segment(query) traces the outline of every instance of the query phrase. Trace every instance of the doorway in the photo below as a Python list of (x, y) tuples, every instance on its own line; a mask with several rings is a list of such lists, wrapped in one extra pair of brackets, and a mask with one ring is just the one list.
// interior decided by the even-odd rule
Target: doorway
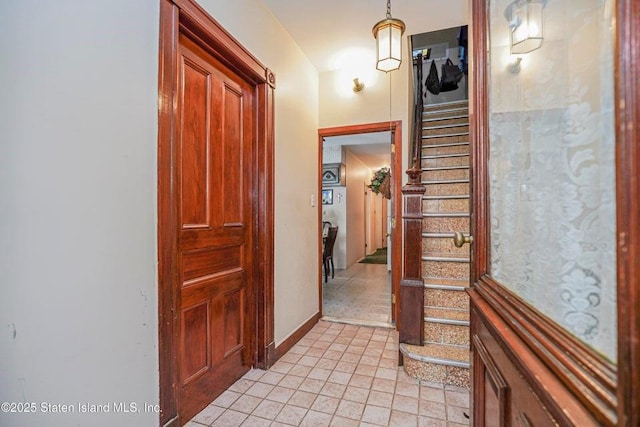
[[(350, 182), (345, 169), (347, 165), (341, 161), (333, 162), (336, 158), (326, 158), (325, 169), (337, 168), (338, 185), (333, 186), (319, 173), (319, 194), (331, 194), (331, 204), (319, 204), (318, 216), (319, 234), (323, 233), (323, 221), (333, 226), (340, 224), (347, 215), (347, 185), (351, 185), (352, 226), (341, 233), (342, 241), (338, 240), (334, 249), (334, 265), (338, 270), (338, 275), (333, 278), (330, 267), (326, 280), (336, 287), (343, 286), (351, 280), (358, 281), (365, 277), (378, 276), (378, 284), (386, 295), (380, 295), (381, 304), (384, 297), (391, 305), (387, 322), (377, 322), (382, 326), (390, 326), (395, 321), (398, 308), (395, 299), (400, 279), (401, 237), (400, 222), (395, 219), (400, 217), (401, 165), (401, 122), (395, 121), (323, 129), (319, 129), (319, 171), (323, 171), (323, 147), (332, 147), (347, 158), (353, 159), (364, 173), (353, 173)], [(387, 206), (382, 196), (376, 196), (365, 186), (371, 182), (371, 171), (386, 165), (378, 160), (388, 155), (387, 165), (391, 173), (391, 199)], [(324, 304), (326, 286), (323, 262), (323, 239), (320, 235), (319, 244), (319, 310), (322, 315), (334, 318), (333, 314), (341, 312)], [(386, 248), (389, 254), (388, 264), (370, 264), (360, 263), (364, 258)], [(338, 320), (375, 324), (373, 319), (362, 319), (352, 318)], [(367, 153), (371, 148), (373, 139), (377, 141), (376, 156)], [(388, 220), (382, 217), (388, 211)], [(386, 143), (380, 145), (381, 137)], [(356, 222), (353, 215), (360, 218)]]
[(181, 425), (205, 407), (253, 366), (268, 368), (273, 358), (273, 147), (273, 96), (275, 77), (193, 1), (162, 0), (160, 27), (158, 170), (159, 327), (161, 425)]

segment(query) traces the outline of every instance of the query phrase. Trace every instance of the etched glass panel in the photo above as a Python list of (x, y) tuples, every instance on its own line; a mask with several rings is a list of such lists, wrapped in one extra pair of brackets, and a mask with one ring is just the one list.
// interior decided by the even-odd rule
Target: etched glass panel
[(614, 83), (612, 13), (614, 6), (610, 0), (548, 0), (543, 10), (544, 31), (542, 47), (518, 58), (510, 54), (509, 23), (504, 16), (509, 0), (491, 0), (489, 23), (489, 112), (490, 154), (489, 167), (491, 234), (491, 276), (574, 335), (614, 362), (616, 355), (615, 156)]

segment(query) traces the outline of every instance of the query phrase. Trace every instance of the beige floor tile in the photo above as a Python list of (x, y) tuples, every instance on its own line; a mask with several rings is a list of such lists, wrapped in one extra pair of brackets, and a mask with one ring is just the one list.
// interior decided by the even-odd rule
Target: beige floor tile
[(372, 390), (369, 395), (367, 402), (367, 404), (389, 408), (391, 408), (393, 401), (393, 393), (389, 393), (380, 391), (376, 391)]
[(390, 419), (389, 424), (390, 427), (417, 427), (418, 423), (418, 418), (415, 414), (411, 414), (403, 412), (392, 410)]
[(469, 409), (455, 406), (446, 405), (447, 418), (448, 422), (452, 422), (467, 425), (469, 424), (469, 419), (464, 414), (469, 415)]
[(232, 385), (228, 390), (233, 391), (239, 393), (243, 393), (251, 387), (255, 382), (247, 379), (241, 378)]
[(252, 414), (253, 415), (271, 420), (274, 420), (278, 414), (284, 406), (284, 404), (278, 402), (267, 400), (263, 400), (255, 409)]
[(419, 406), (419, 415), (437, 419), (446, 420), (446, 409), (443, 403), (429, 401), (425, 400), (421, 400)]
[(457, 406), (465, 408), (469, 408), (469, 392), (461, 393), (463, 392), (445, 391), (445, 399), (447, 405)]
[(327, 382), (321, 390), (319, 394), (336, 398), (341, 399), (343, 396), (346, 389), (346, 385), (335, 383)]
[(395, 390), (396, 382), (392, 380), (381, 378), (374, 378), (371, 387), (372, 390), (385, 391)]
[(267, 395), (266, 399), (282, 403), (286, 403), (291, 397), (295, 393), (295, 389), (288, 388), (281, 386), (277, 386)]
[(262, 402), (263, 399), (248, 395), (243, 395), (238, 399), (231, 405), (230, 409), (247, 414), (251, 414), (256, 407)]
[(197, 415), (193, 419), (193, 421), (206, 425), (209, 425), (225, 411), (225, 409), (221, 407), (213, 405), (209, 405)]
[(330, 427), (359, 427), (360, 424), (358, 420), (349, 419), (344, 417), (339, 416), (335, 415), (330, 423)]
[(310, 409), (320, 412), (331, 414), (334, 414), (339, 403), (340, 399), (322, 395), (319, 395), (314, 402)]
[(312, 368), (308, 366), (300, 365), (295, 365), (289, 372), (290, 375), (300, 376), (302, 377), (306, 377), (311, 370)]
[(362, 417), (365, 405), (362, 403), (354, 402), (345, 400), (341, 400), (339, 404), (335, 414), (338, 416), (351, 419), (358, 420)]
[(356, 368), (355, 373), (356, 374), (373, 377), (375, 376), (377, 370), (377, 366), (365, 365), (361, 364)]
[(231, 410), (227, 410), (211, 424), (214, 427), (236, 427), (241, 425), (248, 416), (247, 414), (246, 414)]
[(351, 379), (352, 375), (351, 373), (335, 371), (334, 370), (328, 378), (329, 382), (338, 384), (347, 385)]
[(306, 414), (308, 409), (289, 405), (285, 405), (280, 412), (276, 417), (276, 421), (292, 425), (299, 425)]
[(399, 395), (415, 398), (420, 398), (420, 387), (418, 384), (414, 384), (399, 382), (397, 382), (396, 385), (395, 393)]
[(341, 372), (350, 373), (354, 373), (356, 368), (358, 367), (357, 362), (339, 361), (334, 369), (334, 371)]
[(301, 384), (298, 389), (300, 390), (317, 394), (321, 390), (325, 383), (324, 381), (311, 378), (306, 378)]
[(290, 405), (306, 408), (310, 408), (318, 395), (316, 394), (298, 390), (294, 394), (287, 403)]
[(272, 421), (254, 416), (250, 416), (240, 425), (243, 427), (268, 427), (271, 425)]
[(267, 396), (274, 388), (276, 386), (269, 384), (257, 382), (244, 393), (256, 397), (263, 398)]
[(284, 387), (292, 389), (297, 389), (302, 382), (304, 381), (304, 377), (292, 375), (287, 375), (280, 381), (279, 385), (280, 387)]
[(330, 425), (332, 417), (332, 415), (311, 410), (307, 412), (307, 413), (300, 424), (301, 427), (325, 427)]
[(445, 396), (443, 388), (438, 388), (421, 385), (420, 388), (420, 399), (436, 402), (443, 403), (445, 402)]
[(353, 374), (349, 383), (349, 385), (362, 388), (371, 388), (371, 386), (373, 379), (372, 377), (365, 376), (363, 375)]
[(418, 426), (421, 427), (447, 427), (447, 422), (444, 420), (425, 417), (419, 416), (418, 419)]
[(284, 377), (284, 374), (270, 370), (270, 371), (267, 372), (258, 380), (259, 382), (273, 385), (277, 385)]
[(391, 409), (385, 408), (377, 406), (370, 405), (366, 405), (362, 417), (362, 421), (376, 425), (387, 426), (389, 421)]
[(239, 393), (227, 390), (212, 402), (213, 405), (225, 408), (227, 408), (242, 395)]
[(343, 397), (344, 400), (355, 401), (355, 402), (364, 403), (368, 400), (369, 390), (358, 387), (352, 386), (348, 386)]
[(416, 414), (418, 413), (418, 399), (399, 395), (394, 395), (393, 403), (392, 405), (392, 409), (404, 412)]
[(328, 369), (318, 368), (316, 364), (316, 367), (312, 369), (308, 376), (308, 378), (326, 381), (329, 376), (331, 375), (332, 371)]

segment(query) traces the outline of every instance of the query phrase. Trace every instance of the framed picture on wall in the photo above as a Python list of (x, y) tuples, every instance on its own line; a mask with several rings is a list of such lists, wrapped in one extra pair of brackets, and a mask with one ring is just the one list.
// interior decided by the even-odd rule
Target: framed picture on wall
[(333, 190), (331, 189), (323, 189), (322, 192), (322, 204), (325, 205), (329, 205), (333, 204)]
[(330, 163), (328, 164), (323, 164), (322, 179), (322, 186), (346, 186), (346, 176), (345, 165), (341, 163)]

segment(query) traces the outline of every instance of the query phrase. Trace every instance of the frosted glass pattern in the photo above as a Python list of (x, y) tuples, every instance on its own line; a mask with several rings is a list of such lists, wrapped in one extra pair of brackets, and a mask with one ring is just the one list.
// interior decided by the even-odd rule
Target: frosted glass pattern
[(544, 40), (541, 48), (523, 56), (519, 72), (510, 66), (516, 58), (510, 57), (508, 25), (503, 13), (510, 1), (490, 1), (489, 98), (490, 160), (491, 276), (574, 335), (614, 362), (616, 355), (615, 161), (614, 154), (615, 142), (613, 40), (611, 13), (613, 6), (609, 0), (549, 0), (544, 9)]

